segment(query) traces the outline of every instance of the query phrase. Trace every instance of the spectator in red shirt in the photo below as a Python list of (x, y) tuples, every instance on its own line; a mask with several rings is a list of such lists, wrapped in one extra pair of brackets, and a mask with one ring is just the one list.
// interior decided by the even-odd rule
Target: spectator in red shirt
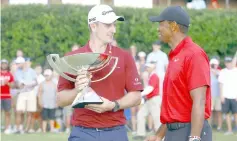
[(210, 116), (211, 110), (210, 79), (210, 69), (208, 57), (201, 47), (194, 43), (191, 38), (187, 36), (188, 28), (189, 30), (190, 19), (189, 15), (179, 6), (172, 6), (167, 8), (158, 16), (150, 17), (150, 20), (154, 22), (159, 22), (158, 32), (160, 40), (166, 43), (168, 43), (171, 48), (169, 55), (169, 63), (165, 77), (164, 82), (161, 111), (161, 120), (162, 124), (158, 130), (156, 136), (149, 137), (147, 140), (152, 141), (160, 141), (165, 137), (165, 141), (212, 141), (212, 130), (207, 120)]
[(146, 131), (145, 125), (146, 121), (145, 119), (148, 115), (150, 113), (154, 122), (155, 128), (155, 130), (157, 130), (161, 124), (160, 121), (160, 112), (161, 100), (159, 92), (159, 78), (157, 74), (156, 73), (156, 62), (148, 62), (150, 63), (146, 63), (146, 68), (149, 74), (148, 86), (147, 86), (141, 94), (144, 99), (145, 103), (142, 106), (138, 112), (137, 117), (137, 136), (134, 137), (134, 139), (145, 139)]
[[(100, 96), (103, 101), (103, 104), (90, 104), (83, 108), (78, 108), (74, 109), (71, 122), (73, 126), (69, 139), (69, 141), (96, 141), (100, 140), (107, 141), (128, 141), (127, 133), (125, 128), (126, 120), (123, 109), (124, 109), (139, 105), (141, 100), (141, 96), (140, 92), (143, 88), (136, 67), (133, 57), (126, 51), (121, 48), (111, 45), (116, 29), (116, 20), (123, 21), (125, 18), (116, 15), (112, 8), (107, 5), (95, 5), (90, 11), (88, 15), (88, 24), (90, 31), (90, 39), (86, 45), (72, 52), (65, 54), (69, 55), (87, 52), (102, 53), (111, 55), (119, 58), (119, 60), (115, 70), (111, 75), (102, 81), (91, 83), (90, 87)], [(81, 90), (88, 85), (89, 81), (86, 70), (79, 70), (75, 83), (69, 81), (60, 76), (58, 86), (58, 106), (63, 107), (71, 104)], [(107, 67), (93, 74), (93, 79), (103, 76), (110, 71), (113, 63), (110, 63)], [(125, 96), (124, 89), (128, 92)]]
[(10, 121), (11, 117), (10, 119), (11, 102), (10, 87), (14, 86), (13, 85), (13, 81), (14, 81), (13, 75), (9, 72), (9, 68), (8, 61), (4, 59), (2, 60), (1, 61), (1, 73), (0, 77), (1, 85), (1, 90), (0, 94), (1, 100), (1, 108), (5, 113), (5, 129), (4, 133), (6, 134), (10, 134), (11, 132)]

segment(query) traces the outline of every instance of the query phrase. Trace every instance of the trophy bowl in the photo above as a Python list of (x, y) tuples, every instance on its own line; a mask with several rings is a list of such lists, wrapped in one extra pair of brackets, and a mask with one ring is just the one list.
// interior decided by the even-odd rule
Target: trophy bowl
[[(47, 57), (49, 64), (59, 75), (68, 80), (74, 82), (76, 81), (76, 77), (80, 69), (86, 69), (89, 73), (93, 73), (99, 71), (103, 69), (114, 59), (114, 63), (109, 72), (103, 77), (96, 80), (91, 80), (90, 82), (92, 83), (101, 81), (105, 79), (111, 75), (115, 69), (117, 65), (118, 61), (118, 58), (116, 57), (111, 56), (107, 54), (97, 53), (78, 53), (76, 54), (66, 56), (59, 58), (61, 57), (57, 54), (49, 54)], [(83, 108), (88, 104), (102, 104), (103, 102), (99, 95), (94, 91), (91, 87), (87, 86), (82, 91), (78, 93), (72, 104), (71, 103), (72, 108)], [(93, 74), (92, 77), (93, 79)]]

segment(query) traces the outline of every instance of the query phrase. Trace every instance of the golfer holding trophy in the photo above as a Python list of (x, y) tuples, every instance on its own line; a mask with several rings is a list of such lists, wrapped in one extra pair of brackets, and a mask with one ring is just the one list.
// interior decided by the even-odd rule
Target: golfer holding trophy
[[(51, 54), (47, 56), (49, 63), (60, 75), (58, 86), (58, 93), (57, 104), (62, 107), (71, 105), (74, 109), (71, 121), (72, 125), (73, 125), (71, 133), (68, 139), (70, 141), (128, 141), (127, 133), (125, 127), (126, 121), (123, 109), (139, 105), (141, 100), (141, 92), (143, 89), (136, 67), (134, 60), (130, 53), (118, 47), (111, 45), (116, 29), (116, 21), (124, 21), (124, 18), (116, 15), (113, 9), (107, 5), (96, 5), (89, 11), (88, 18), (88, 25), (90, 33), (90, 39), (86, 45), (74, 51), (68, 53), (63, 57), (60, 58), (58, 54)], [(129, 93), (124, 94), (125, 89)]]

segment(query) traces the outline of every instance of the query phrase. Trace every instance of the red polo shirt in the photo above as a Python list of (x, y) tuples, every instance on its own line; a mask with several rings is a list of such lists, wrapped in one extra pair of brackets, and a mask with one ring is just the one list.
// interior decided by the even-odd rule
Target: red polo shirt
[[(107, 78), (99, 82), (91, 83), (91, 88), (99, 95), (111, 101), (118, 100), (124, 96), (124, 89), (128, 92), (135, 91), (142, 91), (143, 87), (139, 77), (135, 63), (133, 57), (126, 51), (120, 48), (113, 46), (108, 45), (106, 49), (105, 53), (119, 58), (117, 66), (113, 73)], [(119, 110), (118, 112), (113, 112), (111, 111), (103, 113), (97, 113), (87, 109), (74, 109), (71, 123), (75, 126), (91, 127), (96, 128), (100, 128), (111, 127), (121, 125), (125, 125), (126, 121), (123, 110)], [(58, 91), (69, 89), (74, 89), (74, 83), (67, 80), (60, 76), (58, 86)], [(97, 79), (102, 77), (106, 75), (111, 69), (113, 63), (110, 63), (109, 65), (100, 71), (93, 74), (93, 79)], [(78, 53), (92, 52), (88, 42), (84, 47), (79, 48), (79, 49), (72, 52), (65, 54), (70, 55)]]
[(155, 96), (159, 95), (159, 78), (157, 74), (155, 73), (151, 74), (151, 75), (148, 81), (148, 85), (153, 87), (154, 88), (152, 92), (146, 96), (146, 99), (150, 99)]
[(193, 42), (190, 37), (186, 37), (174, 50), (170, 52), (169, 57), (169, 63), (165, 77), (164, 82), (162, 102), (161, 115), (161, 121), (164, 125), (165, 123), (182, 122), (191, 122), (192, 100), (190, 93), (190, 91), (196, 88), (204, 86), (208, 86), (206, 93), (205, 115), (205, 119), (210, 118), (211, 109), (210, 80), (210, 72), (209, 61), (207, 56), (203, 49)]
[(2, 72), (1, 70), (0, 77), (0, 82), (1, 80), (0, 84), (1, 82), (0, 86), (1, 84), (0, 98), (3, 99), (7, 99), (11, 98), (10, 89), (11, 88), (7, 85), (4, 85), (4, 81), (6, 81), (10, 83), (14, 81), (13, 75), (9, 72)]

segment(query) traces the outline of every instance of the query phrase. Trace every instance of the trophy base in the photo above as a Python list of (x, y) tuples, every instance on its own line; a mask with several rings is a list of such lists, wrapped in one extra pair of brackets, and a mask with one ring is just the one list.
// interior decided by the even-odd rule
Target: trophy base
[(83, 94), (79, 93), (77, 96), (74, 100), (71, 106), (73, 107), (71, 108), (83, 108), (86, 106), (84, 105), (93, 104), (102, 104), (103, 102), (103, 101), (100, 96), (95, 93), (91, 88), (87, 89), (91, 91), (87, 91), (87, 93)]
[(76, 104), (72, 105), (72, 108), (84, 108), (86, 105), (91, 104), (102, 104), (103, 102), (104, 101), (100, 102), (84, 102), (74, 103)]

